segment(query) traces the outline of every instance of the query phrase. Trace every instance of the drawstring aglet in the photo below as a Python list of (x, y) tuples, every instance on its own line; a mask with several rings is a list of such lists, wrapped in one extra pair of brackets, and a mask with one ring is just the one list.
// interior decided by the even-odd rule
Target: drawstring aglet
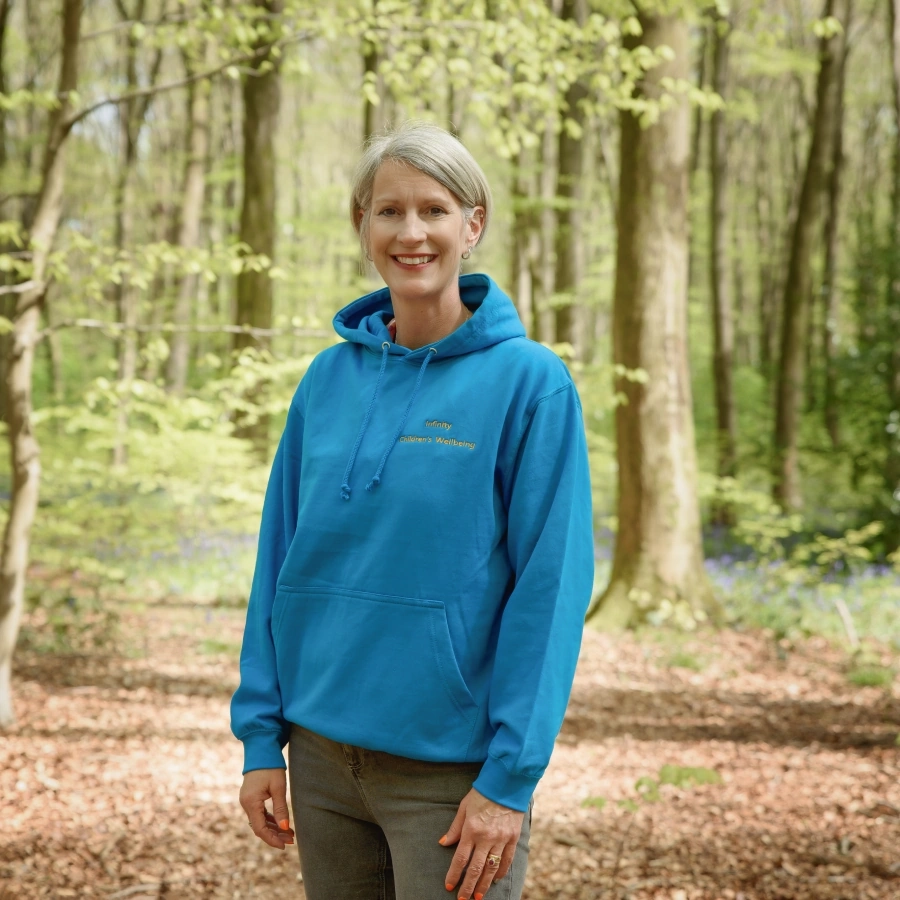
[(351, 494), (351, 490), (348, 484), (344, 483), (341, 487), (341, 498), (347, 502), (350, 498)]
[(380, 476), (376, 475), (366, 486), (366, 491), (370, 491), (376, 486), (380, 484)]

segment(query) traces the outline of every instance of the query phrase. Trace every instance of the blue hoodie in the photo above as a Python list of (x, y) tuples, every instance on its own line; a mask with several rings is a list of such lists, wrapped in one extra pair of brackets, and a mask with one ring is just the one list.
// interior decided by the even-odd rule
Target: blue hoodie
[(512, 303), (486, 275), (461, 276), (461, 299), (475, 315), (442, 341), (412, 351), (390, 342), (386, 324), (392, 315), (388, 288), (364, 296), (335, 315), (334, 326), (345, 341), (317, 355), (294, 395), (267, 488), (240, 663), (241, 681), (232, 701), (232, 730), (245, 747), (245, 771), (285, 766), (282, 754), (292, 722), (339, 742), (428, 761), (484, 762), (474, 788), (498, 804), (524, 811), (551, 755), (570, 692), (594, 575), (588, 462), (580, 402), (567, 369), (551, 351), (527, 339)]

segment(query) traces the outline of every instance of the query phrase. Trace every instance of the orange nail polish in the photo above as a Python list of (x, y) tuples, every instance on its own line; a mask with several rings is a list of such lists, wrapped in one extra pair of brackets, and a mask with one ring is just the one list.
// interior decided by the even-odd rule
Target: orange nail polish
[(446, 838), (446, 835), (440, 838), (438, 842), (443, 846), (445, 842)]
[(445, 884), (445, 888), (448, 892), (453, 890), (453, 884), (452, 884), (448, 882), (446, 883)]
[(477, 893), (473, 896), (475, 896), (475, 900), (483, 900), (483, 894), (479, 893)]
[(289, 828), (289, 821), (288, 819), (284, 819), (279, 822), (279, 827), (283, 830), (288, 830)]

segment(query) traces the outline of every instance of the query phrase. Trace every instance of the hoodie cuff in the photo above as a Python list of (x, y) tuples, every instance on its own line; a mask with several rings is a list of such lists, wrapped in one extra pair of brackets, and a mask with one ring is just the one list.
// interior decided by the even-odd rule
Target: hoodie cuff
[(479, 793), (498, 804), (522, 812), (527, 812), (532, 795), (540, 778), (510, 773), (498, 759), (489, 756), (473, 786)]
[(242, 775), (253, 770), (271, 768), (286, 768), (281, 746), (281, 734), (277, 731), (262, 731), (249, 734), (243, 738), (244, 752), (244, 766)]

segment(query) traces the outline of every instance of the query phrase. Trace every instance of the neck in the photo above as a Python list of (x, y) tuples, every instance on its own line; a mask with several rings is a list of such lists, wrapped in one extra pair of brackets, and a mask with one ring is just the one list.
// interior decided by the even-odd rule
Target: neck
[(391, 295), (396, 325), (396, 343), (411, 350), (435, 343), (447, 336), (467, 321), (471, 314), (463, 304), (457, 290), (456, 296), (437, 303), (424, 302), (420, 299), (407, 299)]

